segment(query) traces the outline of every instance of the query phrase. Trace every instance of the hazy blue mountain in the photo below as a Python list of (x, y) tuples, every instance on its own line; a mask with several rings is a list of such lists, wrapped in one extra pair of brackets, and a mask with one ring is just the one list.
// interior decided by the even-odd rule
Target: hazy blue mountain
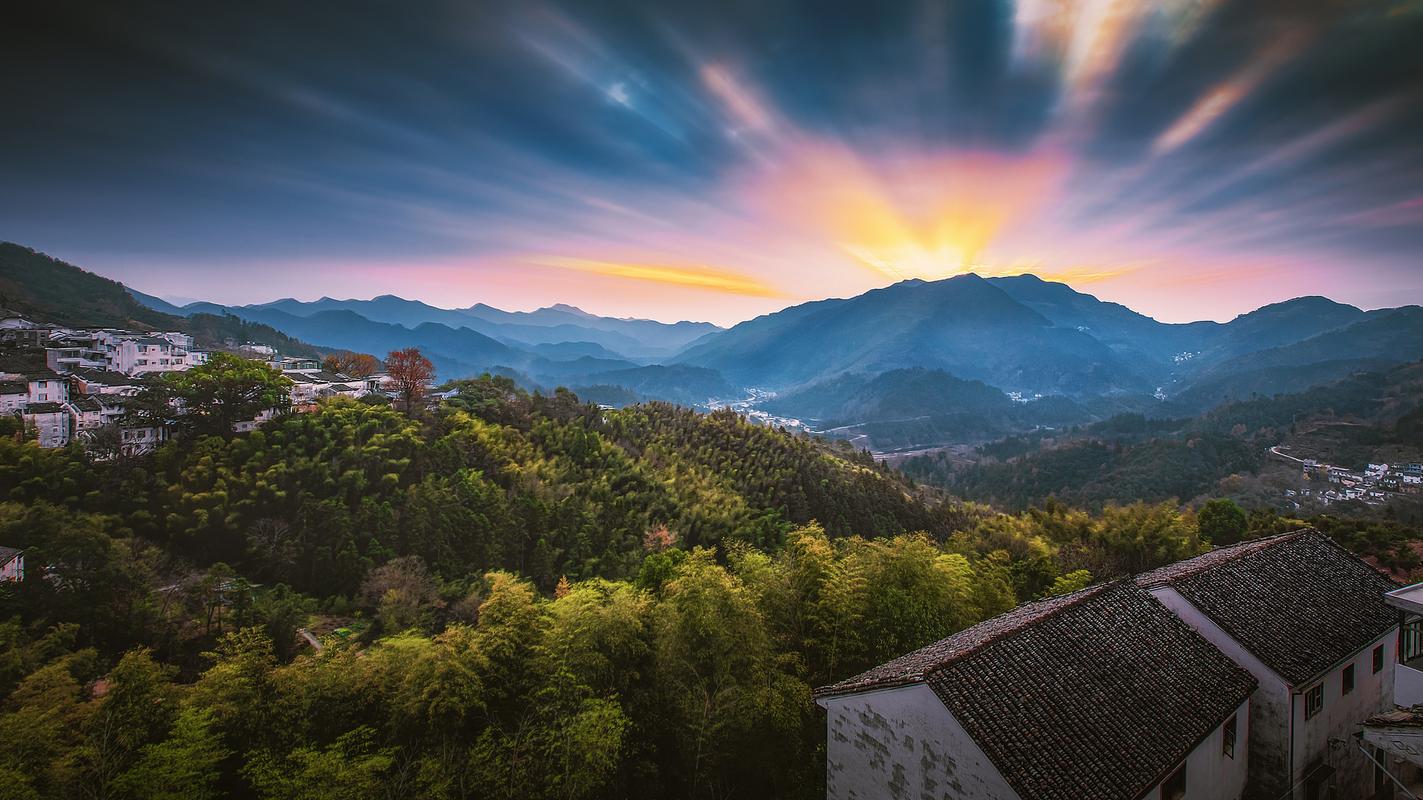
[(158, 312), (175, 316), (189, 316), (190, 312), (185, 312), (183, 308), (160, 298), (140, 292), (129, 287), (124, 287), (129, 294), (143, 306)]
[(309, 316), (326, 311), (352, 311), (372, 321), (390, 323), (412, 328), (429, 321), (455, 328), (466, 327), (515, 346), (585, 342), (598, 344), (620, 356), (636, 358), (652, 358), (668, 356), (697, 338), (720, 329), (710, 323), (692, 322), (663, 323), (651, 320), (598, 317), (571, 306), (561, 304), (528, 312), (510, 312), (479, 304), (468, 308), (445, 309), (391, 295), (382, 295), (368, 300), (323, 298), (307, 302), (288, 298), (249, 307), (277, 310), (298, 316)]
[(1197, 414), (1224, 403), (1246, 400), (1255, 397), (1298, 392), (1342, 379), (1359, 372), (1384, 370), (1398, 363), (1391, 358), (1351, 358), (1327, 360), (1298, 365), (1249, 367), (1242, 363), (1235, 363), (1232, 369), (1223, 369), (1217, 374), (1207, 374), (1170, 397), (1174, 414)]
[(352, 311), (330, 310), (307, 316), (298, 316), (273, 308), (237, 307), (229, 311), (240, 318), (264, 323), (295, 337), (327, 347), (370, 353), (382, 358), (388, 351), (417, 346), (434, 362), (442, 378), (463, 377), (479, 373), (497, 365), (520, 367), (530, 360), (531, 356), (468, 328), (455, 329), (432, 323), (426, 323), (413, 328), (370, 320)]
[(668, 323), (645, 319), (604, 317), (588, 313), (574, 306), (560, 303), (530, 312), (512, 312), (500, 310), (484, 304), (477, 304), (461, 312), (492, 322), (506, 324), (544, 326), (568, 324), (621, 333), (642, 340), (651, 337), (665, 337), (667, 346), (680, 347), (706, 334), (722, 330), (717, 326), (706, 322), (684, 321)]
[(561, 341), (557, 342), (533, 344), (525, 348), (533, 353), (557, 360), (569, 360), (574, 358), (587, 357), (607, 359), (616, 359), (621, 358), (619, 354), (597, 343), (582, 341)]
[[(1263, 348), (1214, 363), (1209, 363), (1194, 377), (1194, 381), (1218, 380), (1224, 376), (1269, 368), (1298, 368), (1335, 362), (1366, 362), (1400, 364), (1423, 358), (1423, 307), (1409, 306), (1390, 310), (1385, 313), (1364, 313), (1346, 306), (1357, 313), (1351, 317), (1361, 321), (1342, 327), (1328, 328), (1316, 333), (1324, 325), (1310, 317), (1296, 318), (1297, 325), (1312, 334), (1277, 346)], [(1329, 382), (1327, 376), (1318, 383)]]
[(1013, 404), (1002, 391), (975, 380), (961, 380), (942, 370), (910, 368), (889, 371), (878, 375), (847, 373), (807, 386), (763, 404), (764, 409), (775, 414), (822, 421), (858, 422), (891, 420), (945, 412), (963, 412), (982, 413), (1007, 409)]
[(910, 280), (854, 297), (804, 303), (721, 330), (709, 324), (598, 317), (568, 304), (512, 313), (483, 304), (448, 310), (386, 294), (367, 300), (282, 301), (236, 308), (198, 302), (180, 307), (138, 292), (131, 295), (144, 306), (165, 313), (229, 313), (320, 345), (382, 354), (397, 347), (418, 346), (435, 360), (443, 376), (456, 377), (496, 368), (517, 371), (540, 384), (594, 387), (609, 399), (656, 398), (690, 402), (733, 397), (749, 386), (780, 390), (783, 396), (765, 407), (785, 415), (819, 419), (877, 419), (968, 413), (966, 387), (1076, 398), (1074, 409), (1035, 422), (1048, 406), (1014, 411), (1015, 421), (1052, 425), (1077, 413), (1094, 418), (1101, 403), (1142, 407), (1158, 389), (1175, 409), (1202, 409), (1232, 398), (1306, 389), (1350, 374), (1423, 357), (1423, 312), (1416, 308), (1365, 311), (1320, 297), (1303, 297), (1269, 305), (1226, 322), (1166, 323), (1061, 284), (1028, 275), (987, 279), (971, 274), (933, 282)]
[(1150, 390), (1154, 370), (1145, 370), (1120, 357), (1112, 348), (1082, 330), (1059, 326), (979, 276), (970, 274), (933, 282), (910, 280), (852, 298), (808, 303), (739, 324), (680, 353), (675, 361), (719, 370), (736, 382), (773, 388), (793, 387), (847, 371), (876, 373), (907, 367), (942, 369), (962, 378), (980, 380), (1005, 390), (1050, 393), (1086, 394)]
[(1117, 303), (1102, 301), (1092, 295), (1076, 291), (1066, 284), (1047, 281), (1033, 275), (987, 279), (1019, 302), (1041, 314), (1059, 327), (1078, 329), (1121, 352), (1167, 362), (1177, 353), (1196, 348), (1215, 332), (1216, 322), (1200, 322), (1181, 324), (1163, 323)]
[(591, 373), (581, 377), (577, 385), (604, 388), (599, 393), (602, 402), (609, 402), (607, 387), (621, 387), (633, 392), (638, 399), (657, 399), (692, 405), (704, 404), (711, 399), (730, 399), (737, 396), (738, 389), (727, 381), (725, 377), (715, 370), (679, 365), (668, 366), (652, 365)]
[(1315, 296), (1308, 296), (1268, 305), (1238, 317), (1216, 328), (1201, 345), (1201, 356), (1192, 360), (1197, 366), (1210, 366), (1217, 362), (1303, 341), (1327, 332), (1341, 329), (1365, 320), (1367, 315), (1358, 308)]
[(530, 375), (545, 385), (567, 385), (573, 382), (580, 381), (591, 375), (632, 368), (640, 366), (624, 359), (581, 356), (576, 358), (566, 360), (536, 359), (525, 368)]

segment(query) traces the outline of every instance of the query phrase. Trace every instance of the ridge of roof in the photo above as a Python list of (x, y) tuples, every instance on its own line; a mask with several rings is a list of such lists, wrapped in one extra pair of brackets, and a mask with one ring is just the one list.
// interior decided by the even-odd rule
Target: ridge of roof
[(1108, 591), (1047, 616), (1014, 636), (1006, 636), (963, 658), (932, 671), (925, 681), (1020, 796), (1040, 800), (1115, 800), (1140, 796), (1157, 784), (1256, 690), (1259, 680), (1219, 650), (1143, 588), (1128, 579), (1110, 584)]
[[(1143, 586), (1148, 589), (1171, 588), (1290, 685), (1303, 686), (1316, 680), (1343, 659), (1363, 649), (1398, 624), (1397, 613), (1383, 601), (1383, 593), (1397, 587), (1398, 583), (1326, 535), (1308, 528), (1237, 557), (1214, 562), (1208, 567)], [(1311, 647), (1299, 648), (1300, 641), (1311, 641)]]
[(1009, 611), (967, 627), (949, 636), (859, 674), (813, 691), (813, 697), (820, 698), (874, 689), (895, 687), (922, 681), (930, 673), (971, 655), (995, 642), (1013, 635), (1094, 597), (1123, 582), (1118, 580), (1093, 585), (1071, 593), (1024, 603)]
[(1137, 575), (1134, 579), (1138, 585), (1148, 588), (1165, 585), (1191, 577), (1221, 565), (1245, 558), (1280, 544), (1291, 541), (1311, 533), (1319, 534), (1312, 527), (1247, 540), (1234, 544), (1216, 548), (1197, 556), (1168, 564)]

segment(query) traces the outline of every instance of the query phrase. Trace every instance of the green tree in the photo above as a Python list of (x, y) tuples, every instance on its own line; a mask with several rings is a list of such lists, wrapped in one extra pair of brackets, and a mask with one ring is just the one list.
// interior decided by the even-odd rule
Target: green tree
[(331, 746), (320, 748), (303, 746), (281, 754), (264, 751), (252, 753), (242, 773), (265, 800), (346, 800), (350, 798), (380, 796), (386, 775), (394, 764), (396, 751), (392, 748), (378, 748), (375, 744), (375, 731), (368, 727), (361, 727), (342, 735)]
[(755, 785), (776, 773), (769, 765), (786, 758), (797, 742), (795, 732), (808, 699), (808, 688), (776, 670), (771, 643), (753, 594), (734, 576), (715, 563), (713, 551), (697, 547), (680, 566), (677, 577), (664, 587), (664, 595), (653, 614), (655, 681), (659, 697), (661, 726), (668, 736), (666, 744), (677, 756), (665, 778), (682, 784), (690, 797), (726, 796), (740, 792), (777, 794), (773, 787)]
[(1225, 546), (1241, 541), (1245, 536), (1249, 528), (1249, 519), (1245, 511), (1231, 499), (1220, 498), (1207, 501), (1197, 513), (1197, 521), (1201, 537), (1215, 546)]
[(221, 795), (217, 784), (221, 776), (221, 764), (229, 755), (215, 730), (214, 714), (210, 709), (188, 708), (178, 714), (168, 738), (144, 747), (135, 763), (118, 778), (116, 786), (120, 792), (138, 800), (213, 800)]
[(159, 424), (173, 424), (190, 435), (215, 435), (231, 439), (238, 423), (252, 420), (265, 411), (282, 412), (290, 407), (290, 381), (278, 371), (258, 362), (227, 353), (213, 353), (207, 363), (185, 371), (163, 373), (147, 381), (136, 401), (136, 415), (143, 421)]
[(1079, 569), (1057, 577), (1047, 592), (1047, 596), (1054, 596), (1068, 594), (1085, 588), (1092, 583), (1093, 577), (1089, 571), (1084, 569)]

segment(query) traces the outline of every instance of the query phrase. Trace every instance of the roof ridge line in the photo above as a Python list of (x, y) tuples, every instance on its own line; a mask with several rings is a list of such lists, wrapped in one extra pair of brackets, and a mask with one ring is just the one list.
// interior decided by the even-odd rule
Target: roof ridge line
[[(893, 680), (862, 687), (849, 683), (864, 674), (852, 676), (836, 683), (814, 689), (812, 694), (815, 698), (852, 693), (865, 688), (888, 688), (926, 681), (930, 675), (980, 652), (987, 646), (1017, 634), (1101, 594), (1106, 590), (1129, 583), (1130, 578), (1119, 578), (1092, 585), (1068, 594), (1037, 599), (1020, 605), (1011, 610), (980, 621), (934, 642), (929, 643), (880, 666), (881, 667), (966, 634), (977, 627), (985, 626), (1008, 615), (1019, 615), (1025, 618), (1010, 626), (992, 633), (962, 652), (953, 654), (923, 670), (902, 673)], [(1040, 614), (1033, 614), (1031, 606), (1052, 604)]]
[[(1242, 541), (1210, 550), (1195, 556), (1139, 573), (1131, 578), (1137, 584), (1144, 587), (1164, 585), (1193, 576), (1217, 567), (1244, 559), (1269, 549), (1279, 544), (1299, 538), (1311, 533), (1320, 534), (1312, 526)], [(1171, 569), (1199, 560), (1197, 564), (1170, 573), (1170, 577), (1158, 579), (1151, 577), (1160, 574), (1165, 574)]]
[[(1130, 578), (1118, 578), (1092, 585), (1067, 595), (1045, 597), (1019, 606), (1016, 611), (1037, 604), (1045, 604), (1054, 600), (1059, 601), (1040, 615), (1024, 614), (1025, 618), (1017, 624), (995, 632), (976, 644), (971, 648), (955, 654), (922, 673), (924, 678), (966, 658), (977, 654), (990, 645), (1017, 634), (1024, 630), (1045, 622), (1065, 611), (1076, 607), (1086, 601), (1096, 597), (1108, 589), (1118, 587), (1130, 581)], [(971, 630), (974, 625), (959, 632)], [(984, 623), (995, 619), (990, 617)]]

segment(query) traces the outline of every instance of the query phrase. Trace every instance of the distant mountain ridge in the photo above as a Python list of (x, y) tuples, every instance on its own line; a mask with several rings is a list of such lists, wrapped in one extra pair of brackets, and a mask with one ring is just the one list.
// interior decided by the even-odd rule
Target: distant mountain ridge
[[(806, 302), (723, 329), (707, 323), (609, 318), (561, 303), (532, 311), (506, 311), (483, 304), (449, 310), (387, 294), (365, 300), (293, 300), (232, 307), (200, 302), (177, 306), (15, 244), (0, 245), (0, 305), (69, 324), (190, 327), (221, 338), (270, 341), (292, 353), (348, 348), (381, 356), (393, 349), (417, 346), (434, 361), (442, 380), (492, 372), (511, 375), (529, 388), (586, 387), (615, 402), (654, 398), (694, 404), (726, 401), (759, 403), (767, 412), (822, 420), (884, 425), (923, 415), (934, 421), (895, 433), (895, 440), (916, 442), (952, 430), (992, 433), (974, 414), (997, 419), (1001, 428), (1082, 424), (1112, 413), (1194, 414), (1232, 399), (1304, 389), (1353, 374), (1423, 358), (1423, 309), (1413, 307), (1367, 311), (1319, 297), (1303, 297), (1268, 305), (1226, 322), (1163, 323), (1128, 308), (1035, 276), (988, 278), (967, 274), (936, 281), (909, 280), (851, 297)], [(1026, 402), (1003, 409), (1006, 394)]]
[[(669, 356), (692, 341), (722, 329), (710, 323), (685, 321), (670, 323), (641, 319), (600, 317), (566, 304), (558, 304), (529, 312), (505, 311), (481, 303), (467, 308), (446, 309), (388, 294), (366, 300), (323, 298), (308, 302), (287, 298), (260, 304), (225, 307), (228, 312), (242, 316), (278, 311), (297, 317), (309, 317), (329, 311), (349, 311), (375, 322), (394, 324), (413, 329), (425, 323), (434, 323), (454, 328), (468, 328), (509, 345), (520, 347), (580, 342), (598, 345), (620, 357), (635, 359), (655, 359)], [(209, 308), (211, 304), (197, 303), (177, 307), (158, 299), (134, 293), (139, 299), (168, 313), (180, 314)]]
[(1331, 364), (1321, 382), (1344, 376), (1352, 360), (1362, 369), (1412, 361), (1423, 349), (1423, 313), (1417, 306), (1368, 312), (1319, 297), (1303, 297), (1267, 306), (1226, 322), (1163, 323), (1124, 307), (1034, 276), (987, 279), (969, 274), (932, 282), (909, 280), (851, 298), (814, 301), (753, 319), (698, 341), (676, 357), (676, 362), (718, 369), (734, 380), (775, 390), (797, 390), (847, 372), (872, 374), (917, 366), (1026, 395), (1134, 395), (1188, 396), (1195, 386), (1211, 382), (1213, 396), (1239, 397), (1233, 377), (1272, 367), (1304, 371), (1312, 364)]
[(936, 282), (906, 281), (848, 299), (818, 301), (757, 318), (705, 339), (676, 357), (677, 362), (719, 369), (732, 379), (773, 388), (796, 387), (842, 372), (877, 372), (913, 367), (944, 370), (959, 378), (980, 380), (1003, 390), (1074, 394), (1152, 391), (1152, 375), (1143, 374), (1108, 345), (1075, 326), (1060, 325), (984, 278), (970, 274)]

